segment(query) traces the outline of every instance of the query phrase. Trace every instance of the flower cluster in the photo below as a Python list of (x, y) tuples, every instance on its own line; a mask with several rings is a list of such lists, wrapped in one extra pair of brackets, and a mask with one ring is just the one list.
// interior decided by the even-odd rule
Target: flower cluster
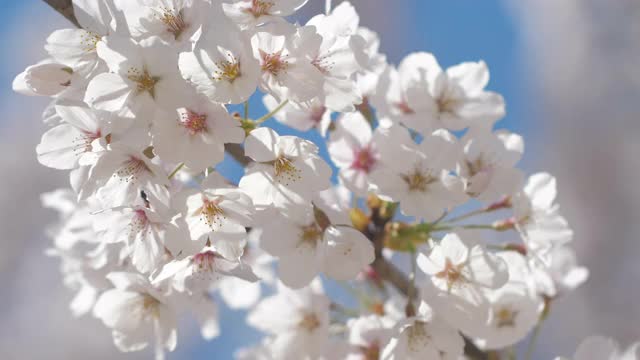
[[(486, 89), (490, 76), (485, 62), (469, 62), (443, 69), (430, 53), (411, 53), (396, 68), (379, 51), (378, 34), (359, 25), (359, 16), (348, 1), (300, 26), (284, 19), (305, 4), (307, 0), (73, 0), (73, 8), (81, 28), (54, 31), (45, 42), (49, 58), (24, 70), (13, 82), (16, 92), (53, 98), (43, 118), (49, 127), (36, 149), (40, 164), (69, 172), (70, 187), (42, 195), (43, 204), (60, 212), (60, 221), (48, 230), (55, 243), (48, 253), (61, 259), (65, 284), (77, 293), (70, 306), (75, 316), (91, 313), (112, 330), (114, 343), (121, 351), (137, 351), (151, 345), (159, 359), (177, 346), (176, 318), (188, 312), (201, 324), (202, 336), (209, 340), (219, 334), (217, 298), (231, 307), (250, 309), (246, 322), (266, 334), (263, 343), (236, 352), (239, 359), (461, 359), (467, 351), (501, 350), (521, 341), (549, 312), (552, 302), (587, 280), (587, 270), (578, 266), (570, 246), (573, 234), (556, 203), (556, 180), (545, 172), (526, 177), (516, 166), (525, 149), (521, 136), (493, 127), (506, 114), (503, 97)], [(233, 149), (246, 169), (238, 184), (233, 184), (215, 169), (225, 158), (225, 150)], [(317, 144), (295, 136), (283, 136), (264, 124), (270, 118), (299, 131), (317, 131), (327, 143)], [(342, 284), (359, 296), (350, 304), (338, 304), (323, 289), (323, 281)], [(247, 117), (250, 97), (261, 96), (269, 113), (257, 119)], [(393, 264), (406, 259), (412, 268), (406, 274)], [(245, 104), (244, 116), (231, 110)], [(330, 158), (319, 155), (326, 145)]]

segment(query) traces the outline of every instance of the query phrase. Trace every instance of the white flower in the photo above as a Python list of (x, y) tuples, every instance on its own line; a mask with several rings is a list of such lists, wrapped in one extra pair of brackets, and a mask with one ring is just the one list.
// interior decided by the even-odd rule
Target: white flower
[(257, 128), (250, 133), (245, 142), (245, 154), (255, 161), (246, 168), (246, 172), (239, 182), (239, 187), (251, 196), (255, 205), (264, 207), (272, 205), (282, 208), (289, 204), (303, 204), (310, 200), (317, 192), (329, 188), (330, 184), (331, 169), (318, 155), (318, 148), (311, 142), (292, 136), (280, 136), (270, 128)]
[(486, 310), (489, 303), (484, 290), (491, 289), (497, 289), (503, 286), (508, 280), (508, 273), (507, 264), (500, 258), (486, 251), (482, 245), (475, 243), (477, 234), (467, 231), (456, 233), (449, 233), (433, 247), (428, 255), (420, 253), (417, 260), (419, 268), (429, 276), (423, 288), (423, 297), (448, 322), (467, 333), (472, 332), (476, 324), (486, 322), (482, 315), (488, 313)]
[(179, 68), (183, 78), (195, 87), (197, 91), (215, 102), (236, 104), (244, 102), (255, 92), (260, 76), (260, 66), (257, 60), (253, 58), (250, 41), (246, 34), (239, 31), (236, 26), (223, 16), (217, 16), (215, 21), (208, 25), (190, 52), (182, 52), (179, 57)]
[(450, 173), (459, 155), (459, 150), (452, 135), (444, 130), (439, 130), (425, 137), (420, 145), (414, 145), (404, 130), (396, 126), (383, 132), (387, 139), (379, 142), (379, 152), (383, 166), (378, 167), (370, 174), (371, 182), (377, 186), (378, 192), (384, 198), (399, 202), (403, 214), (425, 219), (427, 221), (434, 221), (447, 210), (464, 202), (467, 198), (465, 194), (461, 180)]
[(264, 222), (260, 224), (263, 230), (261, 241), (261, 247), (270, 254), (279, 258), (279, 277), (284, 284), (293, 288), (299, 288), (308, 284), (321, 272), (337, 280), (350, 280), (355, 278), (364, 267), (374, 261), (374, 250), (370, 241), (360, 232), (350, 227), (344, 226), (333, 226), (328, 223), (328, 218), (317, 209), (312, 212), (303, 208), (295, 210), (296, 218), (277, 217), (271, 216)]
[(415, 53), (406, 57), (400, 65), (398, 71), (390, 68), (386, 74), (387, 79), (381, 83), (380, 91), (386, 95), (383, 113), (390, 116), (399, 122), (423, 134), (427, 134), (435, 129), (443, 127), (452, 130), (460, 130), (470, 126), (479, 127), (490, 127), (493, 123), (504, 115), (504, 101), (500, 95), (483, 90), (490, 78), (485, 62), (459, 64), (443, 71), (431, 53)]
[(339, 177), (347, 188), (359, 196), (364, 196), (368, 193), (369, 187), (369, 174), (375, 171), (380, 165), (380, 149), (379, 142), (384, 140), (377, 131), (375, 136), (371, 130), (371, 126), (359, 112), (343, 114), (336, 123), (336, 127), (328, 144), (328, 149), (332, 160), (340, 169)]
[(169, 183), (167, 176), (161, 168), (151, 162), (143, 153), (119, 146), (109, 146), (109, 150), (104, 153), (91, 168), (88, 180), (83, 184), (82, 193), (84, 198), (96, 193), (102, 204), (106, 207), (126, 206), (135, 204), (141, 195), (143, 190), (151, 202), (160, 201), (166, 205), (168, 198), (167, 187)]
[(381, 359), (388, 360), (415, 360), (428, 359), (457, 360), (463, 355), (464, 341), (458, 332), (449, 326), (441, 318), (434, 318), (432, 312), (423, 303), (420, 308), (419, 315), (407, 318), (398, 322), (394, 328), (392, 338), (388, 345), (384, 349)]
[[(100, 70), (103, 66), (97, 54), (97, 44), (106, 36), (116, 32), (116, 22), (113, 16), (115, 9), (112, 0), (101, 1), (85, 0), (73, 0), (73, 11), (81, 27), (80, 29), (63, 29), (54, 31), (47, 39), (46, 50), (55, 61), (68, 66), (84, 76), (90, 76)], [(125, 35), (121, 30), (121, 35)]]
[(258, 282), (253, 282), (237, 277), (223, 277), (215, 286), (219, 291), (222, 298), (229, 307), (233, 309), (244, 309), (252, 307), (259, 301), (261, 294), (261, 282), (271, 285), (275, 282), (275, 277), (273, 267), (274, 258), (262, 250), (258, 245), (258, 241), (262, 234), (262, 230), (258, 228), (253, 228), (249, 234), (248, 238), (248, 242), (239, 261), (246, 266), (251, 268), (256, 275), (262, 281)]
[(191, 239), (195, 241), (204, 241), (208, 238), (216, 252), (229, 260), (236, 260), (241, 257), (246, 243), (246, 227), (252, 226), (254, 211), (253, 203), (250, 197), (238, 189), (226, 185), (223, 178), (218, 173), (211, 173), (202, 184), (200, 191), (189, 191), (185, 193), (186, 199), (182, 211), (189, 230)]
[(560, 216), (558, 204), (554, 204), (556, 196), (556, 179), (548, 173), (538, 173), (530, 177), (522, 192), (513, 199), (513, 204), (515, 220), (522, 235), (528, 250), (532, 252), (534, 257), (546, 263), (549, 261), (549, 253), (553, 247), (565, 245), (572, 240), (573, 232), (564, 217)]
[(244, 131), (240, 128), (239, 123), (230, 116), (224, 106), (214, 103), (199, 95), (194, 95), (179, 108), (171, 112), (164, 112), (154, 120), (152, 130), (154, 151), (163, 161), (173, 163), (183, 163), (191, 170), (198, 172), (217, 164), (224, 159), (224, 143), (240, 143), (244, 141)]
[(77, 78), (74, 74), (73, 69), (65, 65), (46, 61), (28, 67), (13, 80), (12, 87), (14, 91), (27, 96), (53, 96), (61, 93), (70, 88)]
[[(321, 136), (325, 137), (331, 122), (331, 112), (327, 109), (319, 98), (314, 98), (312, 100), (300, 103), (287, 103), (273, 116), (277, 121), (299, 131), (307, 131), (314, 128), (319, 132)], [(272, 95), (264, 95), (263, 102), (265, 106), (270, 112), (275, 110), (280, 104)]]
[(280, 21), (284, 17), (291, 15), (305, 4), (309, 0), (225, 0), (222, 6), (226, 15), (237, 23), (245, 28), (250, 28), (265, 23), (275, 21)]
[(209, 1), (195, 0), (138, 0), (134, 1), (120, 1), (120, 9), (127, 20), (127, 25), (133, 38), (143, 38), (151, 36), (159, 36), (165, 41), (172, 43), (186, 43), (201, 26), (208, 15), (213, 15), (214, 9)]
[(328, 189), (319, 192), (313, 200), (313, 205), (322, 210), (327, 216), (332, 224), (336, 224), (340, 225), (351, 224), (350, 214), (352, 194), (346, 187), (341, 184), (337, 184)]
[(308, 21), (306, 25), (315, 27), (318, 34), (323, 38), (318, 50), (310, 55), (311, 62), (325, 77), (322, 98), (326, 106), (335, 111), (346, 112), (355, 110), (354, 105), (362, 103), (362, 96), (353, 78), (356, 72), (361, 70), (352, 47), (351, 40), (357, 29), (359, 18), (353, 6), (348, 2), (343, 2), (331, 11), (330, 15), (317, 15)]
[(524, 256), (514, 251), (505, 251), (497, 255), (507, 263), (509, 274), (509, 281), (501, 288), (494, 290), (487, 290), (486, 294), (490, 303), (487, 323), (478, 323), (470, 335), (474, 337), (474, 341), (480, 349), (499, 349), (508, 347), (517, 343), (525, 338), (538, 322), (544, 305), (542, 300), (535, 291), (532, 282), (532, 275)]
[(73, 169), (79, 165), (90, 165), (95, 162), (94, 151), (99, 151), (93, 147), (96, 140), (110, 143), (118, 138), (130, 125), (128, 121), (116, 117), (109, 113), (93, 110), (84, 106), (72, 105), (56, 105), (55, 110), (62, 120), (61, 124), (50, 129), (43, 135), (40, 143), (36, 148), (39, 162), (46, 166), (58, 169)]
[(392, 334), (391, 329), (386, 326), (382, 318), (376, 315), (370, 315), (348, 320), (347, 326), (350, 330), (349, 335), (349, 343), (351, 347), (350, 353), (346, 359), (351, 360), (356, 360), (379, 359), (383, 348), (387, 345)]
[(91, 106), (100, 110), (115, 112), (125, 117), (152, 117), (156, 107), (172, 110), (180, 106), (175, 101), (175, 96), (187, 86), (176, 70), (178, 54), (176, 49), (170, 46), (157, 37), (151, 37), (136, 43), (132, 39), (116, 36), (110, 36), (97, 44), (98, 55), (108, 64), (110, 72), (100, 74), (93, 78), (89, 84), (85, 96), (85, 101)]
[(319, 280), (315, 280), (310, 286), (297, 290), (292, 290), (280, 285), (276, 294), (262, 300), (248, 315), (247, 322), (252, 326), (275, 337), (269, 347), (275, 359), (300, 359), (308, 357), (314, 358), (323, 353), (328, 342), (329, 310), (330, 301), (324, 294)]
[(469, 131), (462, 140), (463, 154), (457, 165), (457, 172), (465, 183), (465, 190), (468, 195), (486, 203), (496, 202), (506, 196), (511, 196), (521, 189), (524, 179), (522, 172), (514, 167), (521, 157), (524, 150), (524, 144), (521, 136), (504, 131), (492, 133), (486, 130)]
[(118, 207), (98, 215), (100, 220), (94, 221), (96, 230), (103, 240), (112, 243), (124, 243), (126, 247), (126, 253), (130, 257), (132, 265), (140, 272), (146, 274), (150, 273), (157, 269), (162, 263), (166, 252), (175, 249), (177, 243), (184, 240), (185, 234), (177, 225), (171, 222), (171, 217), (162, 211), (153, 210), (142, 206), (134, 206), (132, 207)]
[(583, 266), (578, 266), (575, 253), (569, 246), (559, 246), (552, 249), (550, 255), (550, 264), (546, 266), (540, 262), (532, 260), (531, 264), (533, 275), (537, 289), (540, 293), (552, 298), (563, 295), (575, 289), (584, 283), (589, 278), (589, 270)]
[(177, 343), (177, 334), (176, 330), (177, 322), (176, 315), (171, 305), (167, 302), (167, 298), (157, 289), (150, 285), (145, 278), (137, 274), (121, 272), (115, 272), (106, 276), (116, 288), (107, 291), (102, 294), (95, 305), (93, 312), (107, 327), (111, 328), (115, 344), (120, 350), (125, 352), (142, 350), (148, 346), (149, 342), (155, 342), (156, 359), (163, 359), (164, 349), (173, 351)]
[(187, 291), (190, 293), (200, 291), (205, 291), (214, 283), (218, 282), (224, 277), (235, 277), (253, 282), (257, 281), (258, 279), (249, 267), (241, 263), (230, 261), (219, 255), (214, 248), (206, 246), (196, 254), (173, 260), (162, 267), (162, 269), (153, 279), (153, 284), (161, 284), (164, 280), (169, 280), (172, 286), (178, 291), (182, 292)]
[[(618, 343), (612, 339), (599, 336), (592, 336), (583, 340), (577, 349), (571, 360), (589, 360), (593, 359), (610, 360), (636, 360), (640, 359), (640, 343), (634, 343), (624, 351), (621, 350)], [(556, 360), (560, 360), (565, 358), (556, 358)]]
[(322, 39), (315, 31), (315, 27), (301, 27), (296, 29), (293, 25), (278, 23), (259, 28), (251, 39), (254, 57), (259, 61), (262, 74), (259, 88), (264, 92), (270, 94), (280, 102), (287, 100), (298, 102), (308, 101), (321, 94), (324, 78), (321, 72), (309, 60), (319, 49)]

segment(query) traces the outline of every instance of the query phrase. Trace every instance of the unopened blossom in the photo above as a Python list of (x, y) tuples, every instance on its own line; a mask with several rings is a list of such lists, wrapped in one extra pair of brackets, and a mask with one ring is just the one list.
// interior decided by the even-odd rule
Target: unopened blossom
[(548, 173), (536, 173), (529, 178), (522, 192), (513, 199), (515, 221), (522, 235), (524, 243), (531, 252), (533, 256), (546, 263), (549, 261), (549, 253), (553, 247), (565, 245), (572, 240), (573, 232), (564, 217), (560, 214), (559, 207), (555, 202), (556, 194), (556, 179)]
[[(576, 350), (571, 360), (589, 360), (593, 359), (612, 360), (636, 360), (640, 359), (640, 342), (634, 343), (625, 350), (621, 349), (619, 344), (613, 339), (600, 336), (592, 336), (583, 340)], [(559, 357), (555, 360), (570, 360), (563, 357)]]
[[(449, 209), (462, 203), (467, 199), (462, 182), (459, 178), (450, 173), (459, 155), (458, 147), (453, 136), (445, 130), (439, 130), (430, 135), (425, 137), (420, 145), (415, 145), (403, 129), (395, 126), (381, 135), (386, 136), (387, 140), (380, 141), (378, 148), (382, 165), (376, 168), (370, 175), (370, 180), (377, 188), (377, 193), (387, 199), (400, 202), (400, 208), (405, 215), (418, 217), (430, 221), (434, 221)], [(396, 144), (408, 144), (402, 146)]]
[(52, 62), (43, 62), (27, 67), (23, 72), (16, 76), (12, 84), (13, 90), (21, 94), (31, 96), (52, 96), (57, 95), (69, 89), (78, 77), (74, 75), (73, 69), (65, 65)]
[[(287, 103), (281, 109), (275, 113), (274, 117), (277, 121), (294, 129), (304, 132), (315, 128), (323, 137), (327, 135), (327, 132), (331, 123), (331, 111), (327, 109), (319, 98), (314, 98), (312, 100), (300, 103)], [(264, 95), (263, 102), (265, 106), (270, 112), (275, 110), (281, 105), (272, 95)]]
[(195, 0), (139, 0), (135, 1), (120, 1), (120, 9), (127, 20), (127, 25), (132, 37), (137, 38), (143, 38), (151, 36), (159, 36), (165, 41), (172, 43), (187, 43), (197, 30), (203, 25), (207, 15), (213, 14), (215, 10), (209, 1)]
[(265, 207), (273, 205), (277, 207), (284, 207), (290, 204), (303, 204), (310, 200), (316, 193), (329, 187), (330, 183), (331, 170), (324, 160), (319, 157), (317, 147), (309, 141), (292, 136), (280, 136), (270, 128), (259, 128), (251, 132), (245, 142), (245, 154), (255, 161), (246, 168), (246, 172), (239, 182), (239, 188), (250, 195), (255, 205)]
[(224, 159), (224, 143), (241, 143), (244, 139), (244, 131), (240, 128), (239, 123), (230, 116), (224, 106), (212, 102), (203, 96), (193, 94), (193, 96), (185, 99), (184, 105), (172, 111), (160, 113), (154, 121), (152, 129), (154, 151), (163, 161), (176, 164), (183, 163), (191, 170), (199, 172), (211, 166), (215, 166)]
[(254, 58), (249, 37), (223, 16), (218, 16), (214, 13), (216, 20), (203, 29), (203, 33), (189, 51), (182, 52), (179, 56), (179, 68), (183, 78), (196, 88), (198, 92), (215, 102), (237, 104), (246, 101), (255, 91), (259, 81), (260, 71), (259, 62)]
[(260, 62), (261, 78), (259, 86), (262, 91), (271, 95), (279, 102), (287, 100), (295, 102), (302, 102), (307, 101), (321, 94), (324, 81), (323, 73), (311, 63), (311, 57), (318, 52), (322, 39), (316, 32), (314, 27), (310, 26), (297, 28), (291, 24), (277, 23), (257, 29), (251, 40), (254, 57)]
[(504, 131), (492, 133), (483, 129), (470, 132), (461, 140), (463, 148), (463, 155), (457, 163), (457, 172), (464, 181), (465, 185), (465, 190), (468, 195), (486, 203), (496, 202), (506, 196), (511, 196), (519, 191), (524, 180), (522, 172), (514, 167), (524, 151), (524, 144), (521, 136)]
[(432, 248), (428, 254), (423, 253), (419, 254), (417, 262), (419, 267), (428, 277), (423, 288), (423, 297), (445, 320), (464, 332), (472, 332), (476, 323), (484, 323), (488, 314), (486, 310), (489, 305), (485, 290), (501, 288), (507, 281), (509, 276), (507, 266), (504, 260), (489, 252), (476, 239), (476, 232), (460, 231), (456, 233), (449, 233)]
[(175, 249), (177, 244), (184, 239), (185, 235), (184, 231), (171, 221), (171, 217), (162, 210), (153, 210), (140, 205), (130, 207), (118, 207), (97, 215), (101, 220), (96, 222), (96, 230), (103, 240), (112, 243), (124, 243), (127, 255), (131, 260), (132, 265), (141, 273), (148, 274), (158, 268), (163, 261), (165, 253)]
[(426, 359), (443, 360), (453, 360), (458, 359), (463, 355), (464, 341), (458, 332), (453, 328), (448, 325), (440, 318), (434, 317), (431, 309), (423, 303), (420, 307), (418, 315), (405, 318), (404, 320), (399, 321), (393, 329), (391, 339), (387, 346), (383, 349), (380, 359), (391, 360), (399, 360), (403, 359), (412, 360)]
[(94, 315), (101, 320), (107, 327), (111, 329), (115, 345), (122, 351), (128, 352), (141, 350), (147, 347), (150, 343), (154, 344), (156, 359), (163, 359), (165, 349), (171, 351), (175, 349), (177, 342), (177, 320), (174, 308), (160, 290), (152, 286), (143, 276), (133, 273), (115, 272), (106, 276), (113, 284), (114, 288), (103, 293), (98, 300), (93, 310)]
[(193, 255), (187, 256), (181, 259), (176, 259), (169, 262), (163, 266), (161, 271), (153, 278), (153, 284), (160, 284), (164, 281), (168, 280), (177, 291), (184, 292), (205, 291), (213, 284), (225, 277), (235, 277), (254, 282), (258, 279), (248, 266), (236, 261), (229, 261), (216, 252), (214, 248), (206, 246), (203, 249)]
[(443, 71), (434, 56), (429, 53), (415, 53), (406, 57), (401, 63), (397, 71), (391, 68), (386, 72), (386, 79), (380, 83), (379, 91), (384, 98), (383, 114), (425, 135), (437, 128), (446, 128), (452, 130), (460, 130), (470, 126), (479, 127), (489, 127), (504, 115), (504, 101), (499, 94), (483, 90), (489, 81), (489, 74), (485, 62), (474, 63), (470, 62), (460, 64)]
[(175, 101), (175, 94), (183, 90), (186, 85), (176, 70), (178, 57), (177, 50), (167, 44), (157, 37), (150, 37), (136, 42), (128, 38), (116, 36), (111, 36), (98, 43), (98, 54), (105, 62), (109, 68), (109, 72), (102, 73), (93, 78), (89, 84), (84, 99), (89, 105), (97, 109), (117, 113), (125, 117), (152, 117), (156, 108), (172, 110), (179, 106)]
[(385, 348), (391, 337), (392, 331), (385, 323), (381, 317), (377, 315), (369, 315), (357, 318), (350, 319), (347, 325), (350, 330), (349, 336), (350, 352), (346, 359), (351, 360), (360, 360), (379, 359), (383, 349)]
[(276, 294), (262, 300), (248, 315), (247, 322), (259, 330), (275, 336), (269, 347), (274, 359), (299, 359), (308, 357), (313, 358), (317, 357), (324, 352), (329, 339), (329, 310), (330, 300), (324, 295), (320, 280), (315, 280), (307, 287), (297, 290), (292, 290), (280, 284)]
[(378, 132), (374, 135), (371, 126), (359, 111), (342, 115), (338, 120), (334, 131), (328, 144), (328, 149), (332, 160), (340, 169), (339, 176), (345, 186), (359, 196), (365, 196), (370, 188), (369, 175), (381, 166), (381, 142), (387, 140)]
[(238, 24), (244, 28), (251, 28), (261, 24), (277, 21), (279, 22), (283, 20), (282, 18), (291, 15), (305, 4), (309, 0), (225, 0), (222, 6), (226, 15)]
[(251, 226), (255, 209), (251, 198), (239, 189), (226, 185), (223, 178), (218, 173), (212, 173), (202, 182), (200, 190), (188, 191), (183, 195), (186, 199), (181, 209), (186, 222), (192, 240), (203, 242), (209, 241), (217, 253), (229, 260), (236, 260), (241, 257), (247, 241), (246, 227)]
[(95, 194), (105, 207), (111, 207), (133, 205), (140, 199), (142, 190), (146, 195), (151, 201), (160, 201), (166, 204), (168, 200), (168, 195), (166, 187), (169, 183), (166, 174), (163, 169), (151, 162), (144, 153), (122, 146), (115, 147), (109, 146), (109, 151), (102, 155), (92, 167), (88, 178), (82, 189), (82, 196), (86, 197)]
[[(306, 26), (313, 26), (321, 37), (321, 42), (316, 52), (310, 54), (311, 63), (321, 72), (324, 77), (323, 91), (321, 98), (327, 107), (335, 111), (347, 112), (355, 110), (354, 106), (362, 103), (362, 96), (353, 78), (357, 72), (361, 70), (352, 46), (352, 37), (356, 34), (359, 18), (353, 6), (348, 2), (344, 2), (339, 5), (328, 15), (317, 15), (307, 22)], [(309, 37), (313, 39), (318, 37)]]

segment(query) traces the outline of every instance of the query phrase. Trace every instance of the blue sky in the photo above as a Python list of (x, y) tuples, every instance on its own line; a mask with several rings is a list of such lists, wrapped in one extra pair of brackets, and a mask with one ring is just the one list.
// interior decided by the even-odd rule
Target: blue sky
[[(486, 60), (491, 72), (490, 89), (499, 92), (507, 99), (508, 116), (498, 123), (499, 127), (522, 133), (526, 137), (531, 135), (531, 125), (535, 120), (536, 106), (531, 95), (530, 76), (521, 46), (519, 34), (511, 16), (502, 1), (492, 0), (479, 1), (465, 0), (397, 0), (387, 2), (391, 4), (389, 9), (381, 9), (388, 17), (403, 16), (401, 20), (395, 18), (393, 32), (382, 33), (382, 51), (386, 52), (390, 62), (398, 64), (404, 56), (413, 51), (428, 51), (434, 53), (444, 68), (465, 61)], [(7, 103), (17, 96), (11, 93), (10, 83), (16, 73), (29, 64), (15, 64), (11, 51), (33, 51), (25, 48), (9, 49), (21, 42), (6, 37), (8, 30), (23, 26), (28, 29), (30, 19), (25, 17), (24, 9), (33, 6), (33, 2), (1, 0), (0, 8), (0, 43), (4, 49), (0, 58), (0, 103)], [(209, 343), (199, 342), (192, 348), (179, 347), (179, 353), (169, 358), (198, 358), (229, 359), (236, 348), (259, 340), (258, 334), (244, 326), (244, 313), (225, 310), (221, 315), (222, 336)], [(307, 137), (319, 144), (321, 139), (314, 133), (301, 134), (270, 121), (269, 124), (282, 134), (294, 134)], [(252, 99), (250, 106), (250, 115), (256, 118), (266, 113), (259, 95)], [(222, 172), (237, 180), (242, 173), (234, 163), (226, 162), (221, 167)], [(383, 23), (363, 17), (362, 23), (375, 30), (383, 28)], [(354, 0), (355, 7), (364, 6), (368, 0)], [(10, 129), (4, 126), (8, 120), (0, 120), (0, 132)], [(313, 6), (317, 6), (323, 0), (310, 0)], [(52, 11), (50, 16), (58, 22), (57, 15)], [(39, 40), (44, 44), (46, 34)], [(186, 343), (185, 338), (179, 338), (181, 342)], [(321, 147), (325, 156), (326, 149)], [(189, 327), (196, 328), (191, 322)]]

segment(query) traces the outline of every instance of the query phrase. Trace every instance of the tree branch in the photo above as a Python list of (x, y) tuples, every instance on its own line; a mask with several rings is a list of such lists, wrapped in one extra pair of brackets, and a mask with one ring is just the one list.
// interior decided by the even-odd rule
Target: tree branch
[(225, 144), (225, 151), (230, 155), (238, 162), (243, 166), (247, 165), (252, 161), (249, 157), (245, 156), (243, 147), (239, 144), (231, 143), (227, 143), (229, 144)]
[(46, 3), (72, 23), (75, 26), (79, 28), (81, 27), (74, 13), (74, 9), (73, 7), (72, 0), (42, 0)]

